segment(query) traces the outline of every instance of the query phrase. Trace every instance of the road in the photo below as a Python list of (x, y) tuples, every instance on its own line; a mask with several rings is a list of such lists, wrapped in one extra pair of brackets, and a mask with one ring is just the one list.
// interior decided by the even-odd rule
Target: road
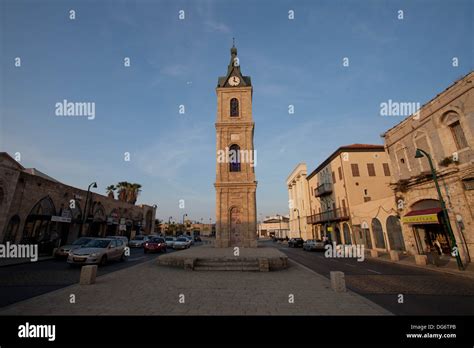
[[(79, 282), (80, 272), (80, 267), (71, 267), (64, 259), (58, 260), (53, 259), (34, 263), (22, 264), (12, 266), (0, 267), (0, 307), (1, 307), (71, 285)], [(124, 262), (117, 261), (108, 263), (107, 265), (99, 267), (97, 276), (99, 276), (139, 264), (157, 257), (159, 254), (153, 253), (145, 255), (142, 248), (131, 248), (128, 260)], [(168, 252), (176, 252), (172, 249), (168, 249)]]
[[(352, 259), (325, 258), (324, 252), (312, 251), (313, 252), (304, 251), (300, 248), (289, 248), (285, 245), (265, 241), (266, 245), (275, 247), (282, 251), (291, 259), (328, 278), (331, 270), (344, 272), (347, 288), (365, 297), (397, 315), (474, 315), (474, 280), (465, 277), (453, 275), (401, 265), (366, 259), (362, 262)], [(398, 302), (400, 293), (403, 297), (403, 303)]]

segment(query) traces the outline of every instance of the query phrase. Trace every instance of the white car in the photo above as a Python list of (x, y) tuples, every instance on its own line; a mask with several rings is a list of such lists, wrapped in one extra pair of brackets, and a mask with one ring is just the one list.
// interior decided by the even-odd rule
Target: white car
[(138, 235), (133, 238), (135, 239), (130, 240), (129, 245), (131, 247), (143, 247), (144, 243), (148, 241), (149, 240), (149, 236)]
[(125, 247), (126, 247), (122, 239), (103, 238), (96, 238), (98, 239), (93, 239), (81, 247), (70, 252), (69, 253), (67, 261), (70, 264), (94, 264), (105, 265), (108, 261), (117, 260), (126, 261)]
[(190, 244), (190, 245), (194, 245), (194, 238), (191, 236), (186, 235), (182, 235), (179, 237), (183, 237), (189, 240)]
[(178, 237), (174, 243), (174, 244), (173, 248), (177, 250), (180, 249), (185, 249), (189, 248), (191, 244), (188, 238), (182, 237)]
[(167, 248), (173, 248), (174, 246), (174, 242), (175, 244), (176, 238), (174, 237), (165, 237), (165, 241)]

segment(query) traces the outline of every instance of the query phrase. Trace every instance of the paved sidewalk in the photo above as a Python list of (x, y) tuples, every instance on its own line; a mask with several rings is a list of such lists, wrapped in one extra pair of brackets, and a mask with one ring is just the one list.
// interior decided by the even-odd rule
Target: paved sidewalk
[[(220, 272), (216, 271), (196, 272), (159, 265), (154, 260), (145, 263), (99, 277), (94, 285), (75, 285), (64, 288), (2, 308), (0, 315), (392, 315), (388, 311), (361, 296), (349, 291), (344, 293), (337, 293), (331, 290), (329, 280), (301, 265), (291, 262), (288, 269), (274, 272)], [(71, 293), (75, 295), (75, 305), (69, 302)], [(294, 296), (294, 303), (289, 303), (290, 294)], [(184, 303), (178, 302), (184, 298)]]
[(474, 279), (474, 266), (469, 264), (465, 265), (465, 270), (461, 271), (457, 268), (457, 264), (455, 260), (452, 259), (448, 260), (442, 260), (442, 266), (436, 266), (432, 264), (429, 264), (425, 266), (421, 265), (417, 265), (415, 262), (415, 257), (410, 255), (400, 255), (400, 261), (392, 261), (388, 253), (382, 253), (378, 258), (371, 257), (369, 252), (366, 252), (365, 257), (368, 259), (376, 261), (393, 263), (428, 270), (449, 274), (457, 275)]

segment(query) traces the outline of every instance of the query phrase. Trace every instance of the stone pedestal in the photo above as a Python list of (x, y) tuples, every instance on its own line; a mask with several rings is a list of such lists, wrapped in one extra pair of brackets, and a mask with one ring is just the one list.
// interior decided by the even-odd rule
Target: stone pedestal
[(96, 280), (97, 270), (97, 265), (88, 265), (86, 266), (82, 266), (81, 270), (80, 279), (80, 284), (83, 285), (89, 285), (94, 284)]
[(394, 250), (391, 250), (390, 253), (390, 259), (393, 261), (399, 261), (399, 252)]
[(422, 255), (418, 254), (416, 255), (415, 256), (415, 263), (418, 265), (423, 265), (423, 266), (427, 265), (428, 262), (427, 257), (426, 255)]
[(375, 258), (379, 257), (379, 254), (377, 250), (372, 250), (374, 249), (370, 250), (370, 253), (371, 257)]
[(345, 278), (344, 273), (339, 271), (331, 271), (330, 273), (331, 287), (335, 292), (344, 292), (346, 291)]

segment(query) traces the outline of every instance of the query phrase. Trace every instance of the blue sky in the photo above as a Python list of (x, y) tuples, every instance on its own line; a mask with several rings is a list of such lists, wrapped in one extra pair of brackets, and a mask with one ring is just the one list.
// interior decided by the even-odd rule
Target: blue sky
[[(0, 42), (1, 151), (20, 152), (23, 166), (37, 168), (65, 183), (85, 189), (91, 181), (98, 181), (98, 193), (105, 193), (105, 187), (119, 181), (139, 182), (144, 186), (138, 203), (158, 204), (158, 217), (179, 220), (185, 212), (194, 220), (215, 218), (215, 151), (216, 85), (218, 76), (225, 75), (234, 36), (243, 73), (252, 77), (255, 130), (258, 217), (288, 212), (285, 179), (298, 162), (307, 162), (309, 172), (341, 145), (356, 143), (383, 143), (380, 134), (403, 119), (399, 117), (380, 117), (380, 103), (389, 100), (425, 103), (473, 68), (473, 1), (430, 1), (336, 1), (228, 0), (214, 1), (42, 1), (0, 0), (1, 37)], [(55, 116), (55, 104), (63, 100), (96, 102), (96, 119)], [(131, 68), (123, 67), (123, 57), (131, 57)], [(22, 68), (13, 67), (15, 56), (22, 59)], [(76, 10), (76, 20), (69, 20), (69, 9)], [(295, 20), (288, 20), (288, 10), (295, 10)], [(131, 152), (131, 162), (124, 162), (124, 152)], [(452, 57), (459, 58), (459, 67), (452, 67)], [(397, 20), (398, 10), (404, 10), (404, 20)], [(288, 114), (288, 104), (294, 104), (295, 114)], [(349, 68), (342, 65), (343, 57), (349, 57)], [(178, 113), (179, 104), (185, 105), (185, 115)], [(179, 10), (185, 10), (185, 20), (178, 19)], [(179, 209), (179, 199), (185, 199), (185, 209)]]

